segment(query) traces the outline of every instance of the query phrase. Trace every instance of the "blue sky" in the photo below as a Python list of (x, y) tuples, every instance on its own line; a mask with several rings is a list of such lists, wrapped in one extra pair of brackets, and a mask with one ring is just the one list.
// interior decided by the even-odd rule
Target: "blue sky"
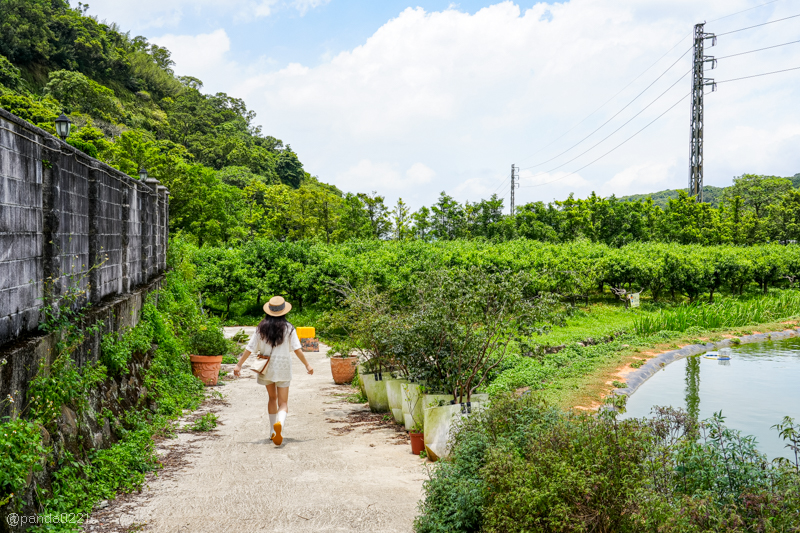
[(226, 28), (238, 61), (245, 63), (267, 56), (278, 63), (299, 62), (312, 67), (330, 55), (359, 46), (379, 28), (409, 7), (421, 7), (427, 11), (440, 11), (450, 8), (472, 14), (497, 2), (470, 0), (455, 2), (444, 0), (409, 2), (405, 0), (390, 0), (362, 1), (354, 0), (310, 1), (297, 6), (288, 1), (269, 5), (270, 14), (266, 16), (243, 15), (241, 6), (232, 8), (223, 2), (216, 4), (196, 4), (166, 1), (147, 6), (147, 10), (135, 9), (141, 3), (124, 0), (95, 0), (90, 5), (90, 14), (116, 21), (133, 34), (157, 36), (166, 30), (171, 34), (190, 35), (214, 31), (222, 26)]
[[(265, 132), (283, 139), (297, 151), (309, 172), (347, 191), (385, 193), (390, 203), (401, 197), (413, 207), (432, 204), (443, 189), (461, 201), (485, 198), (496, 192), (507, 199), (509, 166), (514, 162), (524, 168), (516, 202), (559, 199), (573, 192), (580, 196), (642, 193), (687, 186), (689, 142), (689, 101), (680, 99), (689, 92), (689, 35), (694, 24), (708, 19), (707, 31), (722, 33), (800, 13), (800, 0), (571, 0), (559, 3), (504, 1), (425, 2), (325, 0), (93, 0), (89, 12), (171, 49), (178, 73), (200, 77), (209, 92), (223, 91), (246, 100)], [(800, 172), (800, 70), (718, 86), (718, 91), (706, 97), (706, 185), (729, 185), (733, 176), (745, 173), (791, 175)], [(796, 44), (722, 60), (708, 76), (721, 80), (800, 66), (800, 45)], [(762, 27), (724, 36), (707, 53), (718, 57), (798, 40), (800, 17)], [(643, 90), (644, 94), (625, 108)]]

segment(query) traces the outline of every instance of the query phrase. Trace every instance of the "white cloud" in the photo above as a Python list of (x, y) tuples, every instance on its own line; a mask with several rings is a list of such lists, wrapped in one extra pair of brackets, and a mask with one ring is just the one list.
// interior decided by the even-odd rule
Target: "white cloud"
[(415, 185), (427, 184), (436, 176), (436, 172), (422, 163), (417, 162), (406, 171), (407, 183)]
[(383, 162), (374, 162), (368, 159), (363, 159), (354, 165), (336, 176), (336, 183), (348, 190), (358, 192), (366, 192), (376, 191), (380, 193), (386, 190), (395, 192), (408, 187), (423, 185), (428, 183), (436, 176), (436, 172), (424, 164), (419, 162), (415, 163), (403, 173), (397, 171), (397, 165)]
[[(409, 8), (390, 20), (361, 45), (306, 68), (294, 65), (247, 78), (238, 88), (265, 121), (265, 129), (291, 143), (311, 172), (346, 188), (363, 161), (392, 161), (375, 185), (409, 200), (412, 205), (430, 204), (442, 188), (471, 201), (498, 189), (507, 196), (502, 176), (514, 161), (524, 167), (547, 160), (581, 139), (629, 101), (689, 47), (692, 24), (756, 5), (754, 0), (711, 0), (702, 4), (689, 0), (573, 0), (563, 3), (520, 6), (507, 0), (469, 15), (452, 7), (439, 13)], [(625, 194), (685, 186), (688, 163), (688, 99), (629, 142), (575, 175), (566, 176), (616, 146), (689, 92), (688, 77), (617, 134), (574, 162), (562, 165), (634, 115), (690, 68), (688, 54), (675, 68), (615, 120), (579, 148), (523, 174), (523, 185), (541, 184), (517, 190), (517, 203), (562, 197), (574, 190), (581, 197), (594, 190), (602, 194)], [(725, 84), (706, 98), (706, 184), (726, 184), (735, 173), (754, 172), (793, 174), (800, 171), (800, 152), (796, 150), (800, 109), (790, 104), (798, 100), (797, 74), (760, 78), (751, 85)], [(713, 75), (721, 79), (793, 66), (800, 62), (800, 46), (723, 61)], [(791, 40), (792, 26), (778, 23), (765, 32), (742, 32), (721, 38), (713, 53), (720, 56)], [(721, 32), (789, 14), (780, 3), (708, 25), (709, 31)], [(641, 73), (683, 37), (674, 51), (585, 123), (537, 155), (531, 155), (576, 124)], [(421, 160), (437, 169), (436, 180), (415, 184), (399, 171)]]
[(264, 0), (254, 6), (253, 14), (257, 17), (263, 17), (271, 15), (273, 8), (277, 2), (277, 0)]
[[(598, 162), (569, 176), (587, 163), (614, 148), (690, 91), (687, 77), (621, 131), (584, 156), (567, 162), (637, 113), (689, 69), (688, 55), (616, 119), (573, 151), (554, 158), (610, 118), (690, 47), (692, 25), (757, 5), (761, 0), (574, 0), (551, 4), (516, 3), (506, 0), (469, 15), (453, 5), (438, 13), (408, 7), (355, 48), (325, 56), (319, 64), (262, 64), (257, 68), (236, 64), (233, 51), (207, 57), (193, 49), (193, 41), (176, 39), (177, 72), (198, 75), (210, 87), (244, 98), (258, 114), (266, 132), (292, 144), (309, 172), (346, 190), (365, 192), (373, 190), (404, 198), (412, 207), (432, 203), (442, 189), (463, 200), (489, 196), (495, 191), (507, 198), (509, 166), (514, 162), (525, 168), (516, 203), (565, 197), (569, 192), (619, 195), (686, 186), (688, 168), (689, 100)], [(717, 92), (706, 96), (705, 173), (707, 185), (727, 185), (733, 175), (749, 172), (790, 176), (800, 171), (800, 105), (800, 72), (789, 73), (720, 85)], [(800, 65), (800, 44), (719, 61), (719, 67), (708, 75), (721, 80)], [(718, 57), (795, 40), (796, 25), (790, 21), (720, 37), (717, 47), (707, 52)], [(707, 25), (707, 30), (719, 33), (794, 14), (788, 4), (779, 2)], [(580, 122), (678, 43), (674, 50), (594, 115)], [(155, 16), (178, 16), (189, 3), (163, 1)], [(292, 6), (301, 12), (322, 5), (322, 0), (297, 0)], [(260, 3), (231, 0), (240, 9), (251, 9)], [(221, 5), (221, 0), (196, 0), (200, 6)], [(280, 0), (269, 9), (288, 6)]]
[(330, 2), (330, 0), (295, 0), (291, 2), (292, 7), (296, 9), (303, 15), (309, 11), (316, 8), (326, 4)]
[(172, 54), (172, 58), (176, 64), (176, 72), (180, 75), (190, 75), (204, 80), (207, 75), (216, 76), (219, 69), (227, 64), (226, 57), (230, 49), (231, 43), (226, 31), (221, 28), (210, 33), (194, 35), (176, 35), (168, 34), (153, 38), (153, 42), (170, 50)]
[(362, 159), (354, 165), (346, 170), (338, 174), (335, 181), (349, 191), (368, 193), (372, 191), (380, 191), (387, 188), (395, 188), (399, 187), (401, 180), (401, 174), (395, 169), (393, 165), (385, 163), (375, 163), (368, 159)]
[(606, 196), (614, 195), (619, 196), (652, 192), (667, 189), (683, 188), (684, 184), (679, 185), (669, 181), (674, 172), (677, 161), (672, 162), (648, 163), (628, 167), (616, 174), (609, 180), (602, 184), (597, 192)]

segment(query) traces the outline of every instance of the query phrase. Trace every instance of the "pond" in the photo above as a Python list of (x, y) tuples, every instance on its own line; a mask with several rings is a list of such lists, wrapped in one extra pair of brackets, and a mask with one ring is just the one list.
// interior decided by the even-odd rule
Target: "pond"
[(758, 448), (772, 459), (780, 456), (789, 457), (789, 452), (773, 427), (788, 415), (800, 421), (800, 337), (785, 340), (750, 344), (733, 347), (730, 361), (719, 361), (696, 356), (678, 360), (658, 372), (647, 381), (629, 398), (624, 418), (649, 416), (652, 406), (670, 406), (683, 408), (701, 420), (711, 417), (715, 412), (722, 411), (727, 426), (757, 438)]

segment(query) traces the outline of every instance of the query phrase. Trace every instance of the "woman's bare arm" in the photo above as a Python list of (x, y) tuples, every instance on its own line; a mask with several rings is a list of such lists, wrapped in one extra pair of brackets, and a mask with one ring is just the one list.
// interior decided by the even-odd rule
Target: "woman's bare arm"
[(245, 349), (245, 350), (239, 360), (239, 361), (234, 370), (234, 375), (238, 377), (240, 374), (241, 369), (244, 362), (248, 359), (251, 354), (250, 350)]
[(300, 349), (298, 349), (293, 351), (296, 355), (305, 366), (308, 374), (313, 374), (313, 369), (306, 359), (302, 350)]

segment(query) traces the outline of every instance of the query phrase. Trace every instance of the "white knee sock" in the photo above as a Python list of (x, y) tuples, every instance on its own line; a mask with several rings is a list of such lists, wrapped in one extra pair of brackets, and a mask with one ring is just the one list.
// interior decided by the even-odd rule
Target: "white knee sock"
[(277, 418), (283, 428), (285, 428), (285, 420), (287, 415), (286, 411), (280, 410), (277, 414)]
[(276, 422), (278, 418), (278, 414), (276, 413), (269, 413), (271, 436), (275, 434), (274, 429), (274, 425)]

